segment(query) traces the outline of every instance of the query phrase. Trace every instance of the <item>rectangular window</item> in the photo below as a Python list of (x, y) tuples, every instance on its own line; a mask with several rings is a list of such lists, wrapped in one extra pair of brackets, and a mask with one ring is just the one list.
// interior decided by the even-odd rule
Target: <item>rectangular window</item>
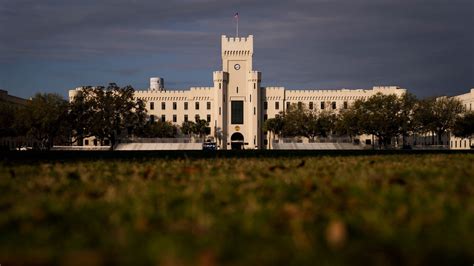
[(161, 109), (164, 110), (166, 109), (166, 104), (167, 103), (163, 102), (161, 104)]
[(209, 113), (207, 116), (207, 122), (211, 122), (211, 116)]
[(219, 107), (219, 115), (221, 115), (221, 107)]
[(166, 121), (166, 117), (167, 116), (163, 115), (161, 117), (161, 122), (165, 122)]
[(195, 102), (195, 110), (199, 110), (199, 102)]
[(199, 115), (195, 115), (195, 120), (196, 122), (200, 120), (200, 116)]
[(256, 89), (256, 83), (254, 83), (254, 89)]
[(184, 110), (188, 110), (188, 102), (184, 102)]
[(156, 116), (152, 115), (150, 117), (150, 122), (153, 123), (155, 122), (155, 117)]
[(336, 108), (336, 102), (332, 102), (332, 109), (335, 110)]
[(239, 90), (238, 86), (237, 88), (236, 86), (236, 92), (238, 95)]
[(254, 107), (253, 111), (254, 109), (254, 115), (256, 115), (256, 107)]
[(177, 108), (177, 103), (175, 102), (173, 102), (173, 110), (176, 110)]
[(207, 110), (210, 110), (211, 108), (211, 102), (207, 102)]
[(173, 122), (175, 122), (176, 124), (177, 120), (177, 115), (174, 114), (173, 117)]
[(219, 83), (219, 89), (221, 89), (221, 83)]
[(301, 102), (299, 102), (297, 103), (298, 109), (302, 109), (303, 105), (303, 103)]
[(84, 143), (86, 146), (89, 145), (89, 140), (85, 140)]
[(266, 114), (264, 114), (263, 120), (266, 121), (268, 119), (268, 115)]
[(263, 105), (264, 106), (264, 110), (267, 110), (268, 108), (268, 103), (266, 100)]
[(188, 120), (188, 115), (184, 115), (184, 121), (187, 122)]
[(154, 110), (154, 102), (150, 102), (150, 110)]
[(97, 139), (94, 139), (93, 141), (95, 147), (96, 145), (97, 147), (98, 143)]
[(279, 110), (279, 102), (277, 102), (279, 101), (275, 102), (275, 109), (278, 110)]
[(309, 102), (309, 109), (312, 110), (313, 110), (314, 106), (313, 107), (313, 102)]
[(290, 101), (289, 103), (288, 101), (286, 104), (286, 109), (289, 109), (291, 105)]
[(243, 101), (231, 101), (231, 124), (243, 124), (244, 122), (244, 116)]
[(325, 108), (325, 102), (321, 102), (320, 105), (321, 108), (319, 109), (324, 110)]
[(342, 108), (347, 109), (348, 109), (348, 103), (349, 102), (345, 101), (343, 106), (345, 106)]
[(251, 99), (248, 101), (252, 102), (252, 95), (249, 95), (249, 99)]

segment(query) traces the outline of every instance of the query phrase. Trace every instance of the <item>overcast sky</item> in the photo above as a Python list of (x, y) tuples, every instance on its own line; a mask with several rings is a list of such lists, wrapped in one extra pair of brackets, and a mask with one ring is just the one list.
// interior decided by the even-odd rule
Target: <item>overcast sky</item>
[(212, 85), (212, 71), (221, 70), (220, 47), (220, 34), (235, 35), (234, 12), (240, 13), (240, 35), (254, 34), (254, 69), (262, 72), (262, 86), (284, 86), (291, 89), (315, 88), (320, 89), (355, 88), (370, 88), (377, 85), (399, 85), (421, 97), (464, 93), (474, 86), (474, 0), (270, 0), (178, 0), (174, 1), (154, 0), (0, 0), (0, 87), (13, 95), (29, 97), (38, 92), (55, 92), (66, 96), (69, 89), (85, 85), (105, 85), (112, 82), (141, 89), (148, 87), (149, 77), (159, 76), (164, 78), (166, 87), (177, 88)]

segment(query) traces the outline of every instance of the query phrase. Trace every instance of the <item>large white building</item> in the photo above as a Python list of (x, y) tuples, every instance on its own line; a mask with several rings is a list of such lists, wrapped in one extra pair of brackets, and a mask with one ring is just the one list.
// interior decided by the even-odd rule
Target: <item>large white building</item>
[[(222, 70), (213, 72), (213, 85), (209, 87), (192, 87), (186, 90), (166, 89), (162, 77), (151, 77), (149, 89), (136, 91), (135, 96), (145, 101), (148, 113), (152, 119), (160, 119), (164, 121), (170, 121), (174, 124), (179, 125), (188, 120), (194, 121), (197, 117), (208, 120), (211, 130), (210, 136), (214, 137), (218, 145), (222, 149), (240, 148), (251, 149), (268, 148), (269, 144), (266, 136), (262, 130), (262, 125), (266, 119), (275, 117), (279, 112), (284, 111), (293, 103), (304, 103), (308, 108), (316, 110), (326, 110), (331, 109), (336, 111), (347, 108), (355, 101), (359, 99), (366, 99), (377, 93), (402, 95), (407, 90), (396, 86), (378, 86), (368, 89), (347, 89), (329, 90), (307, 89), (286, 89), (282, 87), (261, 87), (262, 73), (253, 69), (254, 39), (252, 35), (245, 37), (229, 37), (222, 35), (221, 43)], [(70, 98), (74, 96), (76, 90), (70, 90)]]

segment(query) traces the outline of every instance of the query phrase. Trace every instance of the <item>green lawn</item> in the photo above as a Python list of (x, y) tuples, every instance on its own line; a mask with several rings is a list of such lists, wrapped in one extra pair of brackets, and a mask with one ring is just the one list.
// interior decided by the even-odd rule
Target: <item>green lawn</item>
[(66, 264), (89, 265), (111, 264), (196, 265), (330, 265), (339, 264), (362, 265), (472, 265), (474, 261), (474, 154), (421, 154), (411, 155), (334, 156), (273, 158), (164, 159), (135, 160), (112, 159), (91, 161), (45, 163), (0, 162), (0, 264)]

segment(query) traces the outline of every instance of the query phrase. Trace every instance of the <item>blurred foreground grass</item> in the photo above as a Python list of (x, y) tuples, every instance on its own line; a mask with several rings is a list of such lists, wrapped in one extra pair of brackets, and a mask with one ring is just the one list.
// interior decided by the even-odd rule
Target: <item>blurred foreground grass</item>
[(374, 156), (278, 158), (242, 158), (187, 160), (182, 159), (112, 160), (26, 164), (0, 164), (0, 265), (32, 264), (99, 265), (107, 264), (202, 265), (415, 265), (463, 264), (468, 266), (474, 264), (474, 154), (432, 155), (396, 155)]

